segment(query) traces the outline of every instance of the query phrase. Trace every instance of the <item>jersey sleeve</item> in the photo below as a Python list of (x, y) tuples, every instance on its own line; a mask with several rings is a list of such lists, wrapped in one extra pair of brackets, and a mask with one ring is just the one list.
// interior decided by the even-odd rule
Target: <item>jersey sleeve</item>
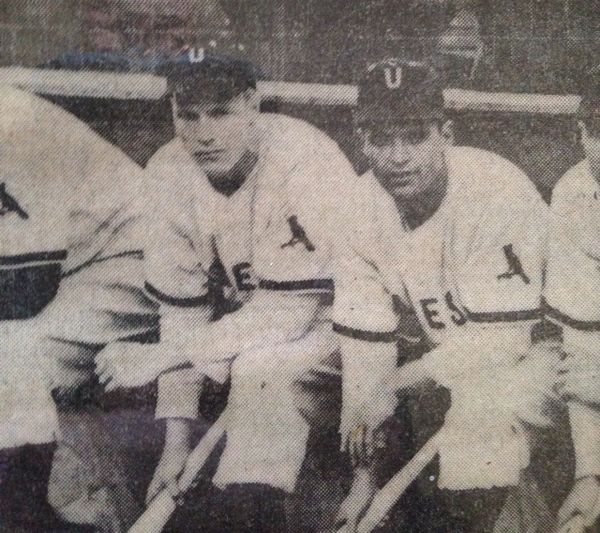
[(184, 308), (200, 307), (208, 304), (208, 267), (210, 263), (210, 239), (197, 225), (194, 213), (196, 206), (192, 187), (181, 179), (174, 181), (173, 176), (177, 176), (177, 169), (170, 169), (157, 165), (147, 168), (146, 209), (147, 225), (144, 248), (144, 259), (146, 276), (145, 287), (148, 294), (162, 305)]
[(81, 177), (80, 182), (69, 200), (69, 213), (68, 258), (65, 264), (66, 274), (84, 268), (89, 264), (116, 256), (132, 255), (141, 257), (142, 251), (141, 231), (143, 213), (141, 196), (142, 174), (141, 168), (122, 153), (115, 153), (96, 170)]
[(560, 325), (584, 332), (600, 332), (600, 260), (597, 253), (600, 248), (597, 244), (600, 222), (595, 215), (596, 208), (581, 197), (564, 192), (559, 183), (553, 195), (550, 237), (548, 247), (548, 256), (547, 277), (545, 295), (548, 317)]
[(397, 267), (397, 254), (402, 253), (403, 225), (399, 214), (391, 199), (381, 189), (373, 176), (367, 175), (359, 178), (347, 186), (346, 206), (336, 213), (334, 224), (337, 228), (333, 256), (335, 293), (334, 304), (334, 319), (336, 331), (344, 336), (368, 342), (383, 342), (395, 344), (400, 338), (414, 337), (414, 328), (407, 329), (397, 302), (404, 301), (404, 288)]
[(453, 245), (455, 269), (458, 274), (458, 285), (460, 298), (471, 322), (485, 324), (511, 324), (541, 319), (541, 297), (545, 256), (548, 208), (530, 183), (509, 192), (500, 191), (496, 194), (491, 193), (488, 201), (472, 207), (478, 215), (466, 212), (457, 223), (463, 228), (456, 232), (457, 238)]
[(390, 275), (392, 271), (390, 261), (388, 257), (390, 238), (398, 239), (403, 227), (393, 221), (386, 223), (382, 217), (388, 206), (386, 202), (379, 202), (370, 189), (376, 185), (368, 179), (356, 182), (356, 190), (347, 192), (348, 210), (338, 211), (335, 224), (337, 237), (334, 250), (334, 331), (339, 335), (342, 358), (342, 410), (340, 430), (343, 440), (360, 422), (375, 427), (392, 413), (393, 405), (388, 405), (379, 413), (368, 407), (377, 396), (384, 380), (397, 366), (398, 355), (397, 343), (402, 336), (394, 304), (395, 287)]
[[(209, 288), (207, 272), (210, 261), (209, 240), (198, 226), (194, 215), (196, 207), (193, 183), (186, 177), (185, 166), (181, 168), (165, 163), (155, 163), (151, 162), (146, 170), (145, 215), (147, 222), (144, 241), (145, 290), (149, 297), (159, 304), (161, 344), (184, 344), (195, 328), (207, 327), (211, 314)], [(187, 368), (166, 373), (158, 379), (156, 418), (197, 418), (202, 379), (196, 373)], [(210, 376), (222, 381), (227, 377), (221, 371), (218, 376)]]

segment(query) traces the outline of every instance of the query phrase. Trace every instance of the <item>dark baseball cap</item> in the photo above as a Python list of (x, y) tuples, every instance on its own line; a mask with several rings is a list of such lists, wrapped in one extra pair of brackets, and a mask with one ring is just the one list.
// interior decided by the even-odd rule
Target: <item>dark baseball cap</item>
[(180, 104), (194, 104), (208, 101), (220, 103), (227, 102), (250, 88), (255, 88), (260, 75), (259, 71), (253, 64), (246, 60), (225, 56), (205, 53), (203, 49), (191, 49), (186, 53), (166, 61), (158, 67), (157, 74), (166, 77), (168, 91)]
[(589, 71), (584, 78), (581, 89), (581, 99), (577, 113), (577, 118), (586, 121), (592, 120), (595, 122), (600, 122), (600, 66), (597, 66)]
[(426, 120), (444, 117), (444, 103), (443, 96), (444, 82), (438, 71), (426, 63), (397, 59), (387, 59), (370, 65), (366, 73), (359, 83), (358, 103), (355, 113), (355, 122), (359, 125), (378, 123), (392, 123), (407, 120)]

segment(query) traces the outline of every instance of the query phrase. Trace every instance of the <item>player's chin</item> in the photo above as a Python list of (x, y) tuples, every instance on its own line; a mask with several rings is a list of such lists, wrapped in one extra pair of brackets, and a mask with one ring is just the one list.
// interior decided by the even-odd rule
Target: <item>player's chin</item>
[(226, 157), (215, 157), (210, 159), (198, 160), (197, 161), (201, 169), (207, 174), (211, 176), (226, 176), (230, 171), (233, 165), (229, 161)]
[(394, 197), (409, 200), (413, 199), (419, 196), (420, 192), (419, 186), (413, 183), (409, 182), (402, 182), (398, 183), (392, 183), (388, 188), (388, 190)]

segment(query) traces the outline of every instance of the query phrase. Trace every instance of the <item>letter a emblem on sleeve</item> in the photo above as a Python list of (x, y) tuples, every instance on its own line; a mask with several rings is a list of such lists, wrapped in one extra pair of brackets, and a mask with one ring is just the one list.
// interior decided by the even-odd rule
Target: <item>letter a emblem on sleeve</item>
[(384, 73), (386, 86), (390, 89), (396, 89), (400, 87), (402, 80), (402, 67), (398, 66), (394, 68), (389, 67), (384, 69)]

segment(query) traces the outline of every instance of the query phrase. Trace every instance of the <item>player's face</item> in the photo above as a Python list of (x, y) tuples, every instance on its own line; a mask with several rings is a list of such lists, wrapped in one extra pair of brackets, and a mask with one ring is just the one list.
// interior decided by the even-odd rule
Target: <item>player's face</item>
[(212, 179), (227, 179), (234, 166), (248, 153), (255, 149), (257, 141), (254, 125), (258, 109), (252, 94), (248, 91), (225, 103), (206, 102), (183, 105), (173, 102), (174, 121), (176, 133), (199, 165)]
[(585, 154), (590, 166), (591, 171), (595, 179), (600, 183), (600, 123), (596, 128), (594, 124), (586, 125), (580, 122), (581, 139)]
[(362, 131), (363, 151), (370, 162), (372, 170), (384, 188), (397, 199), (406, 200), (414, 199), (435, 188), (443, 177), (444, 167), (444, 149), (448, 139), (443, 135), (437, 123), (416, 121), (393, 125), (370, 128)]

